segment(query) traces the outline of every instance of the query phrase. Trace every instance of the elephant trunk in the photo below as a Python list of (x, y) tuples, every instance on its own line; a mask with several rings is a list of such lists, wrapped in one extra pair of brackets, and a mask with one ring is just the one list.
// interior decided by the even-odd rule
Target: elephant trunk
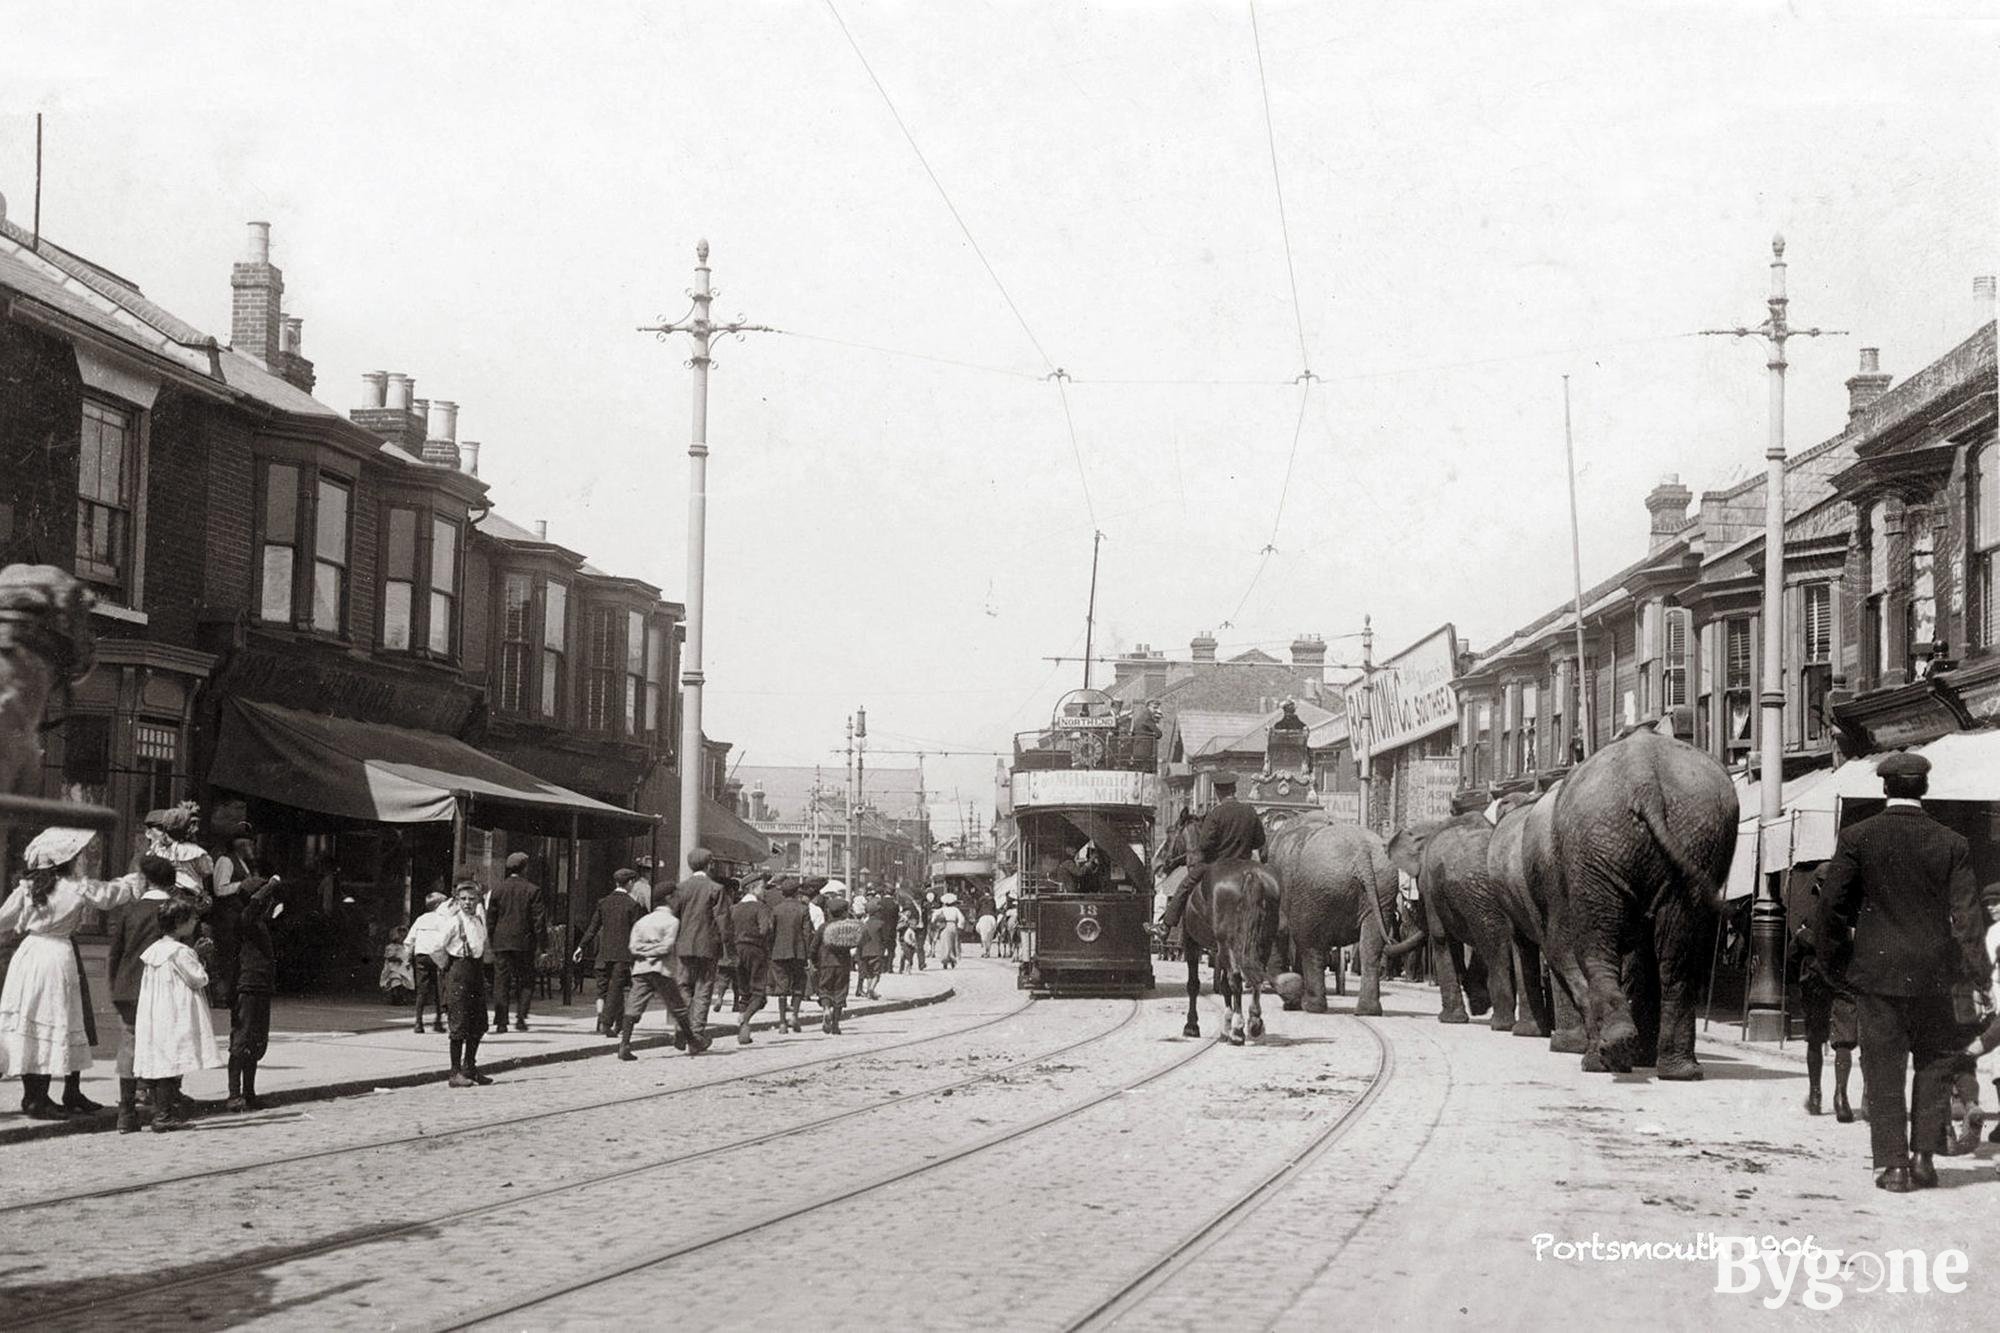
[(1397, 958), (1409, 954), (1424, 943), (1428, 933), (1422, 928), (1418, 928), (1405, 938), (1385, 945), (1384, 958)]

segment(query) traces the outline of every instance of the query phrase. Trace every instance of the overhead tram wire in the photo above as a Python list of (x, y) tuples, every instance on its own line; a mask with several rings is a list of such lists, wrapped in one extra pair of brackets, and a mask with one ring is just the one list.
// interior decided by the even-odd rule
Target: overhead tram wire
[(1058, 386), (1078, 470), (1083, 499), (1093, 527), (1096, 523), (1066, 391), (1067, 374), (1048, 354), (949, 195), (851, 31), (832, 0), (822, 0), (825, 5), (959, 229), (1047, 370), (1046, 378), (1053, 378)]

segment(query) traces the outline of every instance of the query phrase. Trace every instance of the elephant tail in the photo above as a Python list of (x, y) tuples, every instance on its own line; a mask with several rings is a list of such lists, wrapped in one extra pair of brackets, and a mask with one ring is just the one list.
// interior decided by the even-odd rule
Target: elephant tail
[(1427, 932), (1420, 926), (1403, 939), (1391, 942), (1386, 945), (1384, 951), (1384, 958), (1396, 958), (1411, 953), (1425, 942)]
[(1696, 861), (1669, 828), (1664, 801), (1657, 784), (1641, 784), (1634, 798), (1633, 812), (1647, 827), (1656, 842), (1684, 883), (1712, 909), (1719, 912), (1726, 909), (1726, 889), (1711, 878), (1707, 869)]

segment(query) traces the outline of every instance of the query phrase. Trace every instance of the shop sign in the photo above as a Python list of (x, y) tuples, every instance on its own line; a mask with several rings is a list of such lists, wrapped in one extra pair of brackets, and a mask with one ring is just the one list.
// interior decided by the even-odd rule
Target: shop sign
[(1460, 775), (1458, 761), (1454, 758), (1429, 757), (1411, 760), (1404, 774), (1407, 792), (1404, 823), (1409, 826), (1448, 819), (1454, 816), (1453, 797), (1459, 786)]
[(1344, 700), (1356, 762), (1365, 766), (1373, 754), (1394, 749), (1458, 725), (1458, 705), (1453, 683), (1457, 670), (1455, 630), (1449, 623), (1346, 687)]
[(1158, 798), (1158, 775), (1121, 770), (1026, 770), (1013, 773), (1011, 785), (1012, 806), (1017, 811), (1037, 807), (1104, 805), (1119, 805), (1150, 808), (1156, 806)]
[(1338, 791), (1324, 794), (1321, 799), (1322, 808), (1335, 823), (1358, 826), (1362, 824), (1361, 793), (1357, 791)]

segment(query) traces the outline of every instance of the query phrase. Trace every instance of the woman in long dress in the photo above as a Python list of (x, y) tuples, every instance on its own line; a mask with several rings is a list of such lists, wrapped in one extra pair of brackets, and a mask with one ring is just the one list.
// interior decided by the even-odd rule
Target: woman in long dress
[(942, 905), (932, 916), (936, 942), (935, 955), (944, 968), (955, 968), (959, 955), (959, 937), (965, 923), (963, 914), (957, 906), (956, 894), (948, 894), (943, 896)]
[[(27, 875), (0, 907), (0, 932), (15, 931), (23, 936), (0, 987), (0, 1077), (19, 1075), (23, 1085), (22, 1110), (30, 1118), (47, 1120), (103, 1109), (82, 1095), (79, 1075), (92, 1064), (92, 1026), (72, 937), (90, 909), (107, 910), (138, 898), (144, 884), (136, 873), (108, 882), (90, 877), (80, 863), (96, 836), (91, 830), (60, 827), (46, 829), (27, 846), (24, 859)], [(64, 1094), (60, 1106), (49, 1097), (50, 1082), (57, 1076), (64, 1078)]]

